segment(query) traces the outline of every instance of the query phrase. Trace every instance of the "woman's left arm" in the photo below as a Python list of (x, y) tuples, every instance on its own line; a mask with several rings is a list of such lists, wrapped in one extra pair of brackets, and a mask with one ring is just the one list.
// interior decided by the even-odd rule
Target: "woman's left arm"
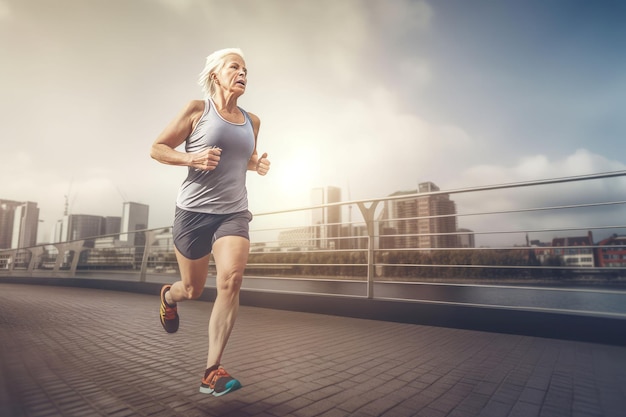
[(266, 175), (270, 168), (270, 162), (267, 158), (267, 153), (263, 153), (259, 158), (257, 151), (257, 142), (258, 134), (260, 126), (260, 119), (255, 115), (251, 113), (248, 113), (252, 122), (254, 135), (255, 145), (254, 150), (250, 159), (247, 166), (248, 170), (255, 171), (262, 176)]

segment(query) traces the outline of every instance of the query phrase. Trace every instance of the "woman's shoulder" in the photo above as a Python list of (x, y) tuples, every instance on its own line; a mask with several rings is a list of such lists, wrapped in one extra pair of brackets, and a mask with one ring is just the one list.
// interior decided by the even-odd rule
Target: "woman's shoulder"
[(255, 114), (250, 112), (246, 112), (250, 118), (253, 124), (257, 126), (260, 125), (260, 118)]
[(190, 100), (187, 104), (184, 109), (184, 112), (188, 114), (196, 113), (200, 112), (200, 113), (204, 112), (206, 101), (204, 100)]
[(182, 117), (191, 121), (193, 127), (199, 121), (204, 113), (205, 109), (206, 102), (203, 100), (190, 100), (182, 110)]

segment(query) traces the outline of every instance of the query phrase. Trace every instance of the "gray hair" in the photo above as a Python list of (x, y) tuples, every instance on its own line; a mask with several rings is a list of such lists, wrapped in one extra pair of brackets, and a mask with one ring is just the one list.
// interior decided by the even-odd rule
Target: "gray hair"
[(210, 76), (212, 73), (220, 71), (225, 63), (225, 57), (232, 54), (238, 55), (244, 60), (243, 52), (238, 48), (225, 48), (211, 53), (206, 59), (205, 67), (199, 75), (198, 83), (202, 88), (205, 98), (212, 97), (215, 93), (215, 85), (214, 80), (212, 80)]

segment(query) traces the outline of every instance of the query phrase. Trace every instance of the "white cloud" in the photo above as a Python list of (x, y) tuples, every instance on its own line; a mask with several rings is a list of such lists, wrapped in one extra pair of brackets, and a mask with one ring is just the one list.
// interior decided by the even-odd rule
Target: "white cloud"
[(492, 164), (482, 164), (473, 166), (465, 170), (460, 177), (461, 179), (454, 182), (455, 187), (499, 184), (553, 178), (557, 178), (623, 170), (626, 166), (622, 162), (610, 159), (602, 155), (595, 154), (586, 149), (582, 148), (558, 159), (551, 159), (546, 155), (541, 154), (521, 156), (515, 165), (511, 166)]
[[(555, 235), (586, 235), (587, 231), (599, 227), (625, 225), (623, 205), (610, 205), (591, 208), (563, 208), (569, 206), (623, 201), (626, 193), (626, 177), (618, 177), (609, 179), (592, 180), (470, 193), (455, 194), (450, 197), (456, 202), (459, 214), (492, 213), (502, 211), (555, 207), (562, 207), (554, 210), (495, 215), (459, 217), (460, 226), (479, 232), (504, 230), (514, 231), (581, 228), (580, 230), (531, 233), (531, 238), (549, 239)], [(462, 189), (480, 186), (523, 183), (528, 181), (567, 178), (626, 170), (626, 164), (590, 152), (585, 149), (580, 149), (555, 160), (543, 155), (522, 156), (512, 167), (495, 164), (474, 166), (465, 170), (457, 181), (446, 185), (445, 189)], [(476, 238), (483, 244), (524, 244), (525, 232), (511, 235), (480, 235)], [(600, 229), (593, 234), (597, 237), (613, 232)]]
[[(401, 189), (416, 189), (418, 182), (436, 179), (439, 172), (457, 169), (452, 162), (464, 158), (472, 148), (472, 139), (461, 128), (431, 123), (411, 114), (404, 113), (393, 93), (381, 87), (369, 89), (369, 95), (361, 99), (320, 94), (310, 91), (306, 94), (308, 102), (306, 107), (280, 107), (279, 118), (262, 121), (259, 151), (267, 151), (273, 163), (270, 175), (262, 179), (251, 178), (249, 189), (252, 201), (256, 204), (256, 187), (260, 188), (259, 194), (267, 195), (267, 187), (278, 197), (268, 200), (259, 199), (259, 210), (301, 206), (310, 203), (309, 192), (311, 187), (334, 185), (351, 191), (351, 196), (344, 195), (345, 199), (379, 198)], [(279, 103), (284, 97), (274, 97)]]
[[(481, 107), (484, 96), (505, 100), (503, 92), (482, 88), (462, 97), (449, 77), (461, 75), (476, 63), (445, 60), (423, 48), (431, 38), (438, 44), (436, 3), (421, 1), (370, 2), (322, 0), (229, 1), (173, 0), (148, 1), (122, 9), (114, 2), (93, 2), (92, 6), (61, 12), (62, 7), (50, 9), (48, 15), (28, 2), (16, 3), (14, 16), (5, 0), (0, 0), (0, 20), (13, 15), (11, 26), (21, 41), (0, 40), (12, 64), (0, 68), (3, 91), (0, 108), (7, 116), (0, 128), (3, 150), (0, 172), (15, 180), (0, 183), (0, 198), (38, 201), (47, 220), (60, 215), (69, 182), (74, 178), (75, 209), (88, 214), (116, 215), (122, 207), (118, 188), (131, 200), (150, 204), (152, 228), (171, 224), (175, 195), (186, 170), (156, 163), (147, 157), (150, 143), (186, 101), (200, 96), (195, 81), (205, 56), (217, 47), (242, 46), (250, 72), (248, 90), (239, 104), (262, 119), (258, 151), (268, 152), (274, 166), (267, 177), (249, 176), (250, 207), (257, 212), (306, 206), (311, 187), (333, 185), (344, 188), (344, 199), (379, 198), (399, 190), (414, 190), (420, 181), (433, 181), (444, 189), (520, 181), (622, 169), (623, 164), (583, 149), (575, 152), (556, 132), (550, 150), (543, 146), (528, 147), (515, 136), (501, 135), (500, 125), (515, 120), (523, 131), (526, 113), (517, 118), (505, 109)], [(436, 103), (445, 102), (435, 84), (450, 83), (444, 99), (461, 103), (463, 118), (456, 118)], [(515, 198), (492, 198), (495, 207), (514, 206)], [(422, 113), (409, 105), (424, 100)], [(480, 126), (498, 126), (492, 131), (480, 130)], [(450, 73), (443, 78), (442, 63)], [(467, 114), (482, 118), (476, 123)], [(561, 118), (567, 123), (566, 107)], [(567, 124), (549, 124), (556, 129)]]

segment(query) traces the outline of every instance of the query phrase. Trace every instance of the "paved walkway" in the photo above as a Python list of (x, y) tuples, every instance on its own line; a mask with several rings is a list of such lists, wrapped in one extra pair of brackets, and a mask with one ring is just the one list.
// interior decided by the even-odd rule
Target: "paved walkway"
[(206, 329), (211, 303), (196, 301), (180, 305), (181, 327), (177, 334), (164, 334), (158, 321), (158, 297), (112, 291), (10, 284), (0, 284), (0, 415), (9, 417), (80, 416), (399, 416), (449, 417), (494, 416), (626, 416), (626, 347), (374, 321), (246, 307), (242, 307), (224, 359), (227, 369), (242, 381), (244, 389), (219, 398), (198, 393), (206, 352)]

